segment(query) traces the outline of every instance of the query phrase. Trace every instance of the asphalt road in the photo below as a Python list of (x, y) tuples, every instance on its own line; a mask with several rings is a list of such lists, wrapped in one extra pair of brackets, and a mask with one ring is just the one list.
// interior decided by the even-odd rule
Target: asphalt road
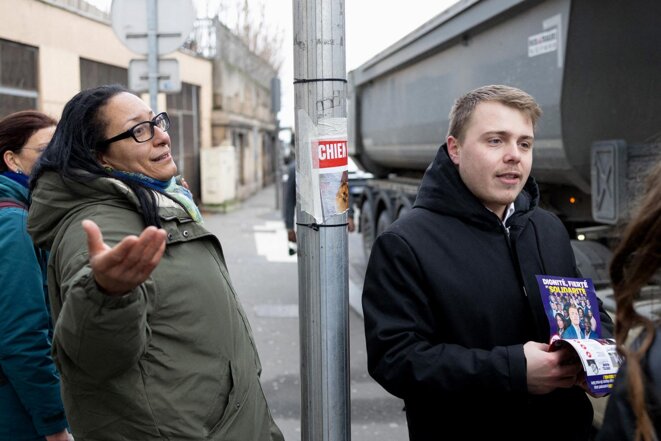
[[(301, 404), (299, 350), (298, 285), (296, 256), (288, 256), (286, 233), (279, 211), (275, 209), (275, 188), (271, 185), (226, 214), (204, 213), (205, 224), (221, 241), (231, 278), (250, 321), (262, 363), (262, 384), (273, 415), (288, 441), (300, 441)], [(390, 395), (369, 377), (367, 372), (363, 323), (359, 306), (365, 263), (359, 234), (349, 234), (350, 314), (350, 354), (351, 436), (353, 441), (403, 441), (408, 439), (402, 401)]]

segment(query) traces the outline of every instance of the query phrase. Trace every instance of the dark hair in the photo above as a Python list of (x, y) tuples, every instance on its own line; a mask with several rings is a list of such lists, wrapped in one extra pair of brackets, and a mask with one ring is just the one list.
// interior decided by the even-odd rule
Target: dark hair
[[(647, 189), (640, 202), (638, 208), (624, 232), (623, 237), (615, 251), (610, 266), (610, 274), (613, 285), (616, 308), (615, 334), (618, 351), (627, 358), (627, 384), (629, 391), (629, 400), (636, 419), (635, 440), (652, 441), (653, 426), (645, 405), (644, 373), (641, 367), (641, 360), (655, 339), (654, 323), (638, 313), (634, 307), (634, 301), (644, 287), (661, 267), (661, 182), (661, 161), (652, 170), (648, 176)], [(631, 329), (638, 326), (644, 327), (643, 337), (638, 347), (630, 349), (624, 345)]]
[(3, 158), (6, 151), (19, 152), (25, 145), (33, 134), (42, 129), (57, 125), (57, 121), (46, 114), (33, 110), (26, 110), (13, 113), (8, 115), (0, 120), (0, 172), (8, 171), (8, 167)]
[[(101, 110), (112, 97), (121, 93), (131, 93), (121, 85), (107, 85), (80, 91), (66, 105), (49, 146), (37, 162), (31, 174), (30, 191), (34, 190), (40, 175), (49, 170), (55, 171), (64, 178), (83, 183), (103, 177), (111, 177), (110, 173), (98, 162), (97, 153), (104, 153), (110, 146), (100, 144), (105, 138), (105, 131), (108, 124), (101, 116)], [(131, 180), (113, 177), (120, 180), (136, 194), (145, 224), (161, 227), (155, 195), (150, 189)]]

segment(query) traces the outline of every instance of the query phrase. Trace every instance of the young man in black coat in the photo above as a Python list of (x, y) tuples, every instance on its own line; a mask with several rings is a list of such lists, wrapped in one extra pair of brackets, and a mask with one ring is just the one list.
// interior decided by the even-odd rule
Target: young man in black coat
[[(410, 440), (479, 439), (588, 440), (593, 414), (579, 360), (568, 350), (548, 352), (550, 332), (535, 275), (579, 277), (567, 231), (556, 216), (538, 207), (539, 189), (530, 175), (535, 124), (542, 111), (529, 94), (508, 86), (484, 86), (459, 98), (452, 109), (447, 141), (425, 173), (413, 210), (378, 237), (370, 255), (363, 294), (369, 372), (384, 388), (405, 401)], [(602, 327), (608, 335), (612, 329), (612, 321), (600, 305)]]

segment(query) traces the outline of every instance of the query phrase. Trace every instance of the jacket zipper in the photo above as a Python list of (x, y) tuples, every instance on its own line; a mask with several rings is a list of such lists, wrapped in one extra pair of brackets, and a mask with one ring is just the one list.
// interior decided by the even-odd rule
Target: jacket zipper
[(525, 297), (528, 297), (528, 295), (520, 268), (518, 264), (518, 260), (515, 252), (512, 247), (510, 239), (510, 227), (506, 227), (505, 225), (501, 224), (503, 228), (504, 232), (506, 236), (506, 241), (510, 252), (510, 256), (514, 265)]

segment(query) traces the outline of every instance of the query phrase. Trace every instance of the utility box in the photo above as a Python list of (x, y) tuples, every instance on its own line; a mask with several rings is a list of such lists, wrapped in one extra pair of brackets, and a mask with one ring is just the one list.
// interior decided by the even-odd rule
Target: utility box
[(626, 213), (627, 205), (626, 183), (627, 157), (627, 144), (622, 140), (593, 142), (591, 154), (591, 179), (592, 201), (592, 213), (595, 221), (607, 224), (614, 225), (618, 223)]
[(206, 205), (219, 205), (236, 199), (236, 171), (235, 146), (217, 146), (219, 147), (206, 148), (200, 149), (200, 160), (201, 180), (202, 186), (201, 193), (202, 203)]

